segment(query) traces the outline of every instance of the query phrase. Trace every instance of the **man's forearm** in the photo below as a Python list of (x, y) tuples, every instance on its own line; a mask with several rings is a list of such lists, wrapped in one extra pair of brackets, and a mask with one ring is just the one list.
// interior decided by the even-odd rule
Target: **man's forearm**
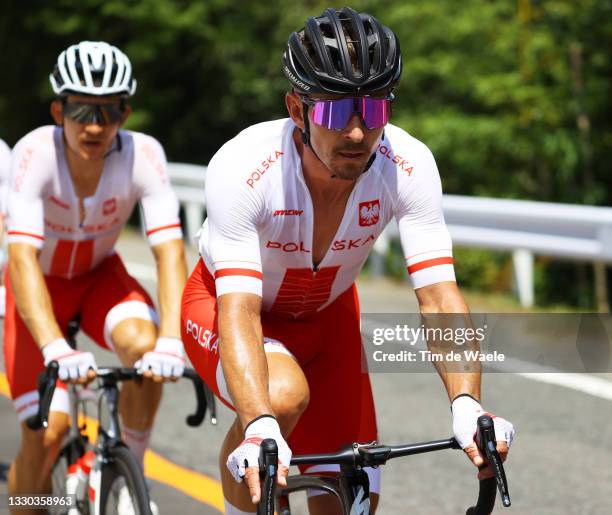
[[(469, 308), (459, 291), (455, 283), (442, 283), (417, 293), (420, 304), (421, 313), (426, 326), (439, 328), (443, 331), (449, 328), (471, 328), (472, 324), (469, 314)], [(445, 386), (450, 402), (461, 394), (469, 394), (480, 402), (481, 390), (481, 372), (479, 363), (474, 363), (434, 361), (435, 366)], [(428, 338), (427, 343), (430, 351), (444, 354), (451, 350), (447, 341), (436, 341)], [(479, 346), (475, 340), (472, 345)], [(454, 348), (454, 342), (449, 342)], [(468, 370), (459, 370), (466, 367)]]
[(268, 371), (267, 362), (263, 346), (263, 337), (259, 313), (234, 304), (225, 303), (222, 295), (219, 305), (219, 350), (224, 374), (230, 395), (243, 428), (255, 418), (263, 414), (273, 414), (269, 396)]
[(187, 273), (184, 250), (183, 240), (173, 240), (159, 245), (154, 248), (154, 254), (156, 258), (158, 277), (158, 294), (160, 313), (160, 323), (159, 332), (160, 336), (166, 336), (180, 338), (180, 310), (182, 293), (187, 279)]
[(10, 244), (9, 252), (8, 268), (12, 290), (18, 312), (39, 348), (52, 341), (64, 337), (54, 315), (50, 296), (34, 249), (28, 249), (26, 244)]
[(439, 372), (442, 379), (445, 385), (449, 399), (452, 402), (459, 394), (468, 394), (480, 402), (481, 394), (481, 372), (445, 372), (444, 375)]

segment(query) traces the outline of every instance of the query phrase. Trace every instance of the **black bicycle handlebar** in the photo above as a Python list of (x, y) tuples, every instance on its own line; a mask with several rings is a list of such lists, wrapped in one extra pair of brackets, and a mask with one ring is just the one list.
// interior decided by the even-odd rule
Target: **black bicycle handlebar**
[(48, 427), (48, 415), (56, 383), (59, 373), (59, 366), (57, 361), (51, 361), (44, 372), (38, 376), (39, 409), (37, 413), (29, 417), (26, 421), (27, 426), (32, 430), (36, 430)]
[(194, 369), (185, 369), (182, 376), (192, 381), (194, 387), (197, 404), (196, 410), (194, 414), (187, 416), (186, 422), (189, 426), (194, 427), (201, 425), (206, 415), (207, 406), (210, 407), (211, 413), (211, 423), (216, 424), (216, 420), (214, 397), (211, 404), (207, 391), (210, 392)]
[[(373, 443), (349, 445), (334, 453), (304, 455), (291, 457), (291, 465), (335, 464), (348, 466), (355, 469), (384, 465), (388, 460), (411, 455), (447, 449), (461, 449), (454, 437), (449, 439), (422, 443), (391, 446)], [(496, 449), (496, 443), (492, 418), (486, 415), (479, 417), (477, 422), (478, 430), (478, 444), (484, 452), (488, 463), (492, 465), (495, 476), (479, 481), (479, 493), (476, 505), (467, 510), (466, 515), (489, 515), (493, 511), (496, 495), (496, 484), (505, 507), (510, 506), (510, 500), (504, 468), (500, 457)], [(276, 480), (269, 480), (266, 464), (277, 459), (276, 443), (273, 439), (267, 439), (262, 442), (260, 454), (260, 475), (263, 484), (261, 498), (257, 511), (258, 515), (270, 515), (274, 513), (274, 499)]]
[(478, 418), (478, 444), (480, 448), (485, 454), (487, 463), (491, 464), (494, 472), (494, 478), (498, 488), (504, 507), (509, 507), (511, 504), (505, 472), (501, 458), (498, 453), (493, 420), (490, 416), (484, 415)]
[[(58, 361), (51, 361), (43, 372), (38, 376), (38, 390), (40, 399), (38, 412), (27, 419), (26, 423), (29, 428), (35, 430), (47, 427), (49, 410), (55, 389), (59, 371)], [(208, 406), (211, 412), (211, 423), (216, 424), (216, 413), (214, 396), (193, 369), (184, 369), (183, 376), (191, 381), (194, 386), (197, 404), (195, 413), (188, 415), (186, 421), (189, 426), (194, 427), (200, 425), (205, 417)], [(100, 380), (104, 387), (111, 387), (122, 381), (138, 379), (142, 376), (135, 368), (119, 367), (101, 367), (96, 370), (96, 378)]]
[(274, 508), (275, 488), (278, 469), (278, 448), (275, 439), (265, 439), (261, 444), (260, 456), (259, 459), (260, 477), (262, 485), (261, 490), (261, 500), (258, 504), (257, 511), (257, 515), (274, 515), (275, 511)]

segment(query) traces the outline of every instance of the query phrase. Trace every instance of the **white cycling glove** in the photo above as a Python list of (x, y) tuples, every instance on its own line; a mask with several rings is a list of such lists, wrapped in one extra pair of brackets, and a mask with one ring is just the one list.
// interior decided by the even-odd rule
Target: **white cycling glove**
[(232, 475), (237, 482), (241, 482), (246, 472), (246, 467), (258, 467), (261, 442), (267, 438), (271, 438), (275, 440), (277, 444), (279, 465), (283, 465), (289, 467), (291, 459), (292, 453), (282, 435), (278, 424), (275, 418), (269, 415), (265, 415), (257, 418), (248, 425), (245, 434), (245, 438), (241, 444), (229, 455), (226, 464)]
[(97, 368), (93, 354), (89, 352), (83, 352), (72, 349), (65, 339), (61, 338), (48, 343), (42, 348), (42, 352), (44, 359), (45, 366), (54, 360), (58, 362), (59, 366), (59, 376), (60, 380), (65, 381), (75, 380), (80, 378), (87, 377), (89, 369), (97, 370)]
[(453, 417), (453, 430), (455, 438), (463, 450), (475, 441), (475, 437), (477, 429), (477, 419), (481, 416), (487, 414), (493, 419), (495, 433), (495, 437), (498, 442), (503, 441), (507, 442), (509, 448), (515, 435), (513, 425), (507, 420), (484, 411), (481, 405), (476, 400), (469, 396), (465, 395), (461, 395), (454, 400), (451, 406)]
[(184, 370), (183, 345), (181, 340), (171, 337), (159, 337), (153, 350), (145, 353), (140, 360), (137, 361), (134, 366), (141, 372), (150, 370), (154, 375), (166, 378), (177, 377), (181, 377)]

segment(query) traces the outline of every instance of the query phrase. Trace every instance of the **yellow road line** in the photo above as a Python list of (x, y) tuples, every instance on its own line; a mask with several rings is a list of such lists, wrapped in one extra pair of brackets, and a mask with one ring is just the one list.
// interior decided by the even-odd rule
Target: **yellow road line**
[[(180, 491), (196, 500), (206, 504), (224, 513), (223, 495), (220, 482), (203, 474), (177, 465), (151, 450), (147, 450), (144, 461), (145, 469), (145, 475), (150, 479), (160, 482)], [(0, 371), (0, 395), (10, 398), (9, 386), (5, 374)], [(93, 442), (97, 433), (97, 421), (88, 417), (87, 422), (88, 432)]]
[(166, 484), (182, 492), (199, 501), (207, 504), (224, 513), (224, 506), (222, 490), (219, 482), (203, 474), (179, 466), (171, 462), (160, 455), (151, 451), (147, 451), (144, 461), (146, 474), (149, 478)]
[(10, 398), (10, 391), (8, 383), (6, 376), (3, 372), (0, 372), (0, 394), (6, 397)]

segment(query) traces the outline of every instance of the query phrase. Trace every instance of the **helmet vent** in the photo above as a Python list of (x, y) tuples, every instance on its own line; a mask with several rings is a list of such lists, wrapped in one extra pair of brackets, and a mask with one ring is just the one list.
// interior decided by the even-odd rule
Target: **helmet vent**
[(304, 94), (321, 93), (348, 95), (357, 93), (365, 95), (387, 89), (393, 89), (400, 78), (402, 66), (399, 43), (395, 34), (389, 29), (380, 24), (373, 16), (346, 7), (340, 10), (327, 9), (322, 15), (308, 18), (303, 29), (292, 34), (289, 38), (284, 56), (284, 72), (294, 88)]

